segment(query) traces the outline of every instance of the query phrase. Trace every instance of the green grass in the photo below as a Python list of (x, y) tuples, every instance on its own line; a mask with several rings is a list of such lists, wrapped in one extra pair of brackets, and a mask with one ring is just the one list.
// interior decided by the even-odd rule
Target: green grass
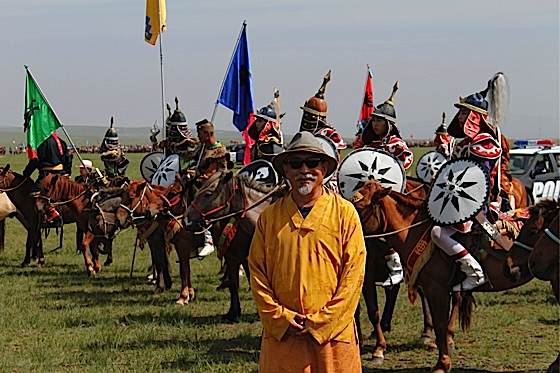
[[(148, 250), (138, 251), (133, 279), (129, 278), (135, 231), (129, 230), (116, 237), (114, 248), (114, 265), (104, 269), (95, 279), (85, 275), (82, 257), (74, 254), (74, 226), (67, 226), (63, 250), (48, 254), (45, 268), (20, 268), (19, 264), (23, 257), (25, 233), (18, 222), (10, 218), (7, 225), (6, 250), (0, 254), (0, 372), (57, 371), (138, 371), (241, 372), (256, 371), (261, 329), (246, 281), (242, 281), (241, 299), (244, 315), (239, 325), (221, 323), (220, 316), (227, 311), (229, 297), (227, 292), (214, 290), (219, 282), (219, 264), (215, 257), (192, 261), (193, 281), (198, 293), (195, 302), (180, 307), (173, 302), (178, 294), (178, 266), (174, 266), (174, 285), (171, 291), (158, 296), (152, 295), (152, 287), (144, 282), (150, 259)], [(498, 294), (477, 294), (478, 307), (475, 312), (473, 328), (466, 334), (458, 333), (453, 356), (455, 371), (480, 372), (544, 370), (554, 359), (560, 347), (559, 308), (555, 304), (548, 284), (535, 280), (521, 288)], [(435, 362), (436, 352), (425, 350), (417, 341), (421, 327), (421, 307), (409, 305), (404, 290), (399, 296), (392, 332), (388, 334), (389, 347), (384, 364), (379, 371), (423, 372)], [(10, 162), (16, 170), (24, 169), (25, 157), (0, 157), (0, 164)], [(130, 176), (137, 179), (140, 154), (131, 157)], [(366, 371), (375, 371), (368, 352), (362, 356)], [(52, 235), (45, 242), (46, 251), (56, 246), (57, 238)], [(369, 336), (371, 329), (363, 313), (364, 334)], [(367, 347), (371, 350), (373, 340), (367, 339)], [(98, 158), (87, 156), (99, 164)]]

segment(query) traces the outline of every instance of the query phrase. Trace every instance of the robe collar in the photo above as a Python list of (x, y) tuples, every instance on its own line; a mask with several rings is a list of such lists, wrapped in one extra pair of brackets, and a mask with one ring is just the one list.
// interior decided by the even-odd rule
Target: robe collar
[(316, 230), (327, 217), (325, 213), (327, 209), (329, 202), (332, 198), (332, 192), (323, 187), (323, 194), (318, 198), (313, 207), (305, 219), (304, 218), (298, 208), (293, 198), (291, 193), (286, 197), (287, 212), (292, 222), (296, 229), (304, 229), (313, 231)]

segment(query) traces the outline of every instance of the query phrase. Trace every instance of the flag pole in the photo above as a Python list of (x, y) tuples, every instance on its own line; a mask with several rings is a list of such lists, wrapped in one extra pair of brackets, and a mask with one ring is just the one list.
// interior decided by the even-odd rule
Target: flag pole
[(43, 93), (39, 85), (29, 69), (27, 65), (23, 65), (35, 83), (36, 86), (44, 100), (46, 101), (56, 118), (60, 124), (60, 127), (70, 143), (72, 145), (75, 152), (80, 162), (83, 166), (83, 167), (89, 174), (89, 169), (85, 166), (84, 161), (79, 152), (78, 149), (70, 137), (64, 126), (60, 120), (53, 107)]
[(244, 20), (240, 31), (232, 53), (231, 57), (226, 69), (226, 73), (225, 74), (218, 93), (218, 97), (216, 100), (212, 114), (210, 122), (214, 123), (214, 120), (217, 110), (219, 103), (219, 96), (220, 96), (224, 86), (226, 78), (237, 49), (242, 33), (245, 28), (247, 24), (246, 20)]
[[(165, 119), (164, 86), (164, 80), (163, 59), (162, 44), (163, 32), (159, 32), (159, 41), (160, 63), (160, 72), (161, 94), (161, 102), (162, 118), (163, 134), (163, 138), (165, 141), (167, 135), (166, 130)], [(164, 156), (165, 154), (165, 148), (164, 150)]]
[[(359, 127), (361, 114), (361, 110), (363, 105), (363, 99), (365, 96), (366, 90), (366, 86), (364, 86), (364, 92), (362, 96), (362, 102), (360, 102), (359, 113), (357, 124), (358, 128)], [(373, 75), (369, 64), (366, 64), (367, 72), (366, 80), (366, 84), (367, 86), (367, 82), (371, 75), (372, 77)], [(372, 103), (373, 105), (373, 102)]]

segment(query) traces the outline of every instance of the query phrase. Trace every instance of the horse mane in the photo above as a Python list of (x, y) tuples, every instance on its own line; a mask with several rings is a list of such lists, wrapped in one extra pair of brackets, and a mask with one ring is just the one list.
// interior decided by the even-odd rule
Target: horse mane
[(63, 199), (76, 197), (86, 189), (86, 185), (78, 182), (75, 182), (66, 177), (58, 175), (48, 175), (44, 178), (50, 181), (54, 177), (58, 177), (56, 183), (53, 188), (47, 191), (48, 193), (46, 196), (58, 201)]
[(258, 181), (249, 175), (248, 174), (244, 174), (242, 175), (236, 175), (239, 180), (241, 184), (247, 188), (255, 190), (258, 192), (263, 193), (267, 193), (271, 191), (276, 187), (266, 184)]
[(557, 209), (560, 210), (560, 200), (556, 201), (552, 199), (542, 199), (536, 204), (530, 207), (529, 208), (529, 212), (531, 217), (535, 217), (544, 216), (554, 212), (558, 213)]
[(422, 199), (408, 195), (394, 191), (391, 191), (389, 195), (397, 202), (399, 206), (404, 205), (408, 207), (417, 208), (421, 208), (426, 200)]

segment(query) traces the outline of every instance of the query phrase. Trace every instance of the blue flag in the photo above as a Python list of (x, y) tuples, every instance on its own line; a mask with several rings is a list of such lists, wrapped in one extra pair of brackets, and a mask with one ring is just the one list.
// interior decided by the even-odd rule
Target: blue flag
[(234, 112), (233, 123), (237, 129), (241, 132), (245, 130), (254, 111), (253, 103), (252, 78), (247, 38), (246, 33), (246, 24), (243, 24), (243, 28), (224, 82), (218, 101), (220, 103)]

